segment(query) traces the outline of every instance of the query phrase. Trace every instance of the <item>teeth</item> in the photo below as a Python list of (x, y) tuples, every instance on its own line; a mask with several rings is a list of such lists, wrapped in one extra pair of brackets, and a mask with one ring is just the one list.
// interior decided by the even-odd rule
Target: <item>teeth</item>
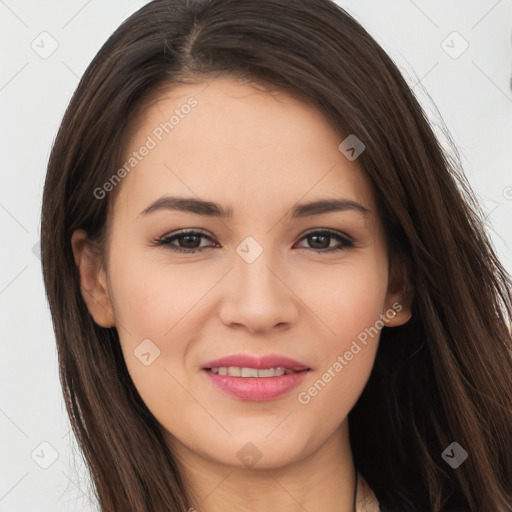
[(248, 378), (281, 376), (287, 374), (294, 373), (294, 370), (288, 370), (284, 368), (280, 367), (267, 369), (259, 369), (243, 367), (244, 368), (236, 367), (220, 367), (216, 368), (211, 368), (212, 372), (219, 375), (224, 375), (236, 377), (243, 377)]
[[(258, 377), (259, 375), (259, 369), (247, 368), (243, 367), (245, 368), (241, 368), (241, 372), (240, 376), (245, 377)], [(233, 370), (237, 371), (236, 370), (235, 368), (230, 368), (229, 374), (231, 374), (232, 369)]]

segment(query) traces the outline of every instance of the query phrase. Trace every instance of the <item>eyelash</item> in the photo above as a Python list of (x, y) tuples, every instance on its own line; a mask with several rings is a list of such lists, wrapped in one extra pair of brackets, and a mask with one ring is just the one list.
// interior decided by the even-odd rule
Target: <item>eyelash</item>
[[(211, 249), (215, 247), (207, 247), (192, 249), (185, 249), (171, 245), (171, 242), (187, 236), (198, 235), (213, 241), (213, 239), (208, 235), (200, 231), (188, 231), (184, 230), (172, 235), (167, 235), (161, 238), (154, 240), (154, 245), (167, 247), (173, 251), (180, 253), (193, 253), (202, 252), (206, 249)], [(299, 241), (299, 242), (313, 235), (329, 236), (335, 239), (342, 244), (340, 247), (336, 247), (325, 249), (303, 248), (316, 253), (328, 253), (345, 250), (355, 247), (355, 242), (347, 236), (336, 231), (325, 229), (324, 230), (312, 231), (305, 234)]]

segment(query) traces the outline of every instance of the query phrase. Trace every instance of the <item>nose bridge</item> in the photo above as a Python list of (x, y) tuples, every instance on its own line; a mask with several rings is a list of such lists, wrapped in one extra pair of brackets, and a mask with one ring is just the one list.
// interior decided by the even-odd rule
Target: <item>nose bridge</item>
[(252, 236), (248, 236), (240, 243), (236, 249), (237, 255), (234, 271), (234, 278), (240, 281), (242, 294), (245, 289), (246, 295), (250, 295), (252, 300), (265, 299), (266, 302), (274, 300), (276, 295), (282, 295), (282, 284), (276, 276), (280, 265), (275, 256), (276, 252), (271, 246), (271, 236), (259, 236), (258, 240)]
[(296, 308), (292, 294), (287, 286), (282, 282), (283, 278), (279, 269), (284, 268), (275, 256), (277, 252), (270, 247), (272, 236), (262, 236), (248, 236), (237, 246), (233, 269), (230, 273), (230, 280), (226, 300), (222, 310), (223, 322), (230, 324), (243, 324), (252, 332), (265, 330), (279, 324), (292, 322), (296, 317)]

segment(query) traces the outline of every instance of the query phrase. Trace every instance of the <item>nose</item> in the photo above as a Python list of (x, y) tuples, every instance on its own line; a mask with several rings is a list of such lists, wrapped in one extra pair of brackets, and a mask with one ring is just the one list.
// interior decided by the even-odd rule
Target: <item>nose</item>
[(224, 292), (222, 305), (220, 311), (220, 317), (223, 323), (231, 328), (246, 329), (252, 334), (263, 334), (272, 330), (289, 328), (296, 322), (299, 316), (299, 306), (300, 300), (293, 290), (293, 285), (288, 274), (270, 257), (270, 251), (265, 250), (253, 263), (248, 263), (236, 255), (234, 262), (234, 268), (230, 271), (224, 284)]

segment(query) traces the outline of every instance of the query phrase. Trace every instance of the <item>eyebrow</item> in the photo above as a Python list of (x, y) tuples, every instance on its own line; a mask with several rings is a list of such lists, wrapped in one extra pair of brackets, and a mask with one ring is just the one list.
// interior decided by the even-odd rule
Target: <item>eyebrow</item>
[[(233, 218), (233, 208), (225, 208), (219, 204), (214, 202), (194, 198), (165, 196), (158, 199), (151, 204), (140, 213), (139, 217), (144, 216), (156, 211), (167, 210), (175, 210), (194, 213), (200, 215), (223, 218)], [(319, 200), (307, 203), (296, 204), (286, 216), (293, 218), (302, 218), (337, 211), (354, 211), (366, 215), (370, 213), (370, 210), (355, 201), (342, 198), (337, 199), (329, 199)]]

